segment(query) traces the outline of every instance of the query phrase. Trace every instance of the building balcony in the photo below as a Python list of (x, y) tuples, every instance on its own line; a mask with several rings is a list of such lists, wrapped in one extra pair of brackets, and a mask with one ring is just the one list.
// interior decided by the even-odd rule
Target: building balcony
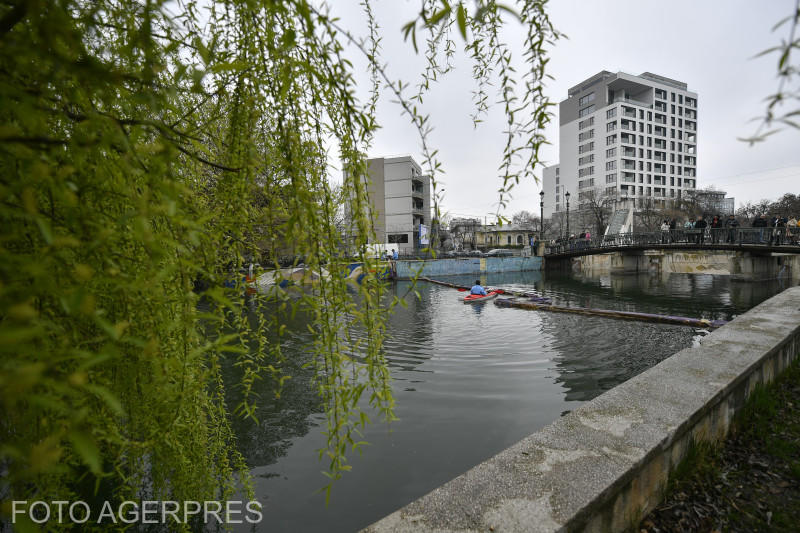
[(633, 99), (628, 97), (616, 96), (612, 103), (624, 102), (627, 103), (647, 108), (648, 109), (652, 109), (652, 105), (647, 102), (642, 101)]
[(623, 156), (630, 157), (635, 157), (636, 155), (636, 148), (624, 147), (622, 153)]

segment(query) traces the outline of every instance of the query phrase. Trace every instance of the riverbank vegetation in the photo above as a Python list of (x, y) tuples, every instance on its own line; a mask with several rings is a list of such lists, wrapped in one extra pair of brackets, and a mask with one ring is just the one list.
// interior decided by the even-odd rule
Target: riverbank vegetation
[(664, 500), (640, 525), (641, 531), (656, 532), (706, 531), (795, 531), (800, 520), (800, 364), (796, 361), (772, 384), (755, 390), (736, 419), (730, 436), (718, 446), (698, 445), (693, 447), (670, 481), (670, 488)]
[[(372, 232), (364, 158), (376, 127), (375, 104), (380, 91), (389, 92), (420, 133), (427, 170), (435, 177), (441, 164), (425, 141), (430, 122), (420, 107), (429, 85), (449, 70), (457, 35), (474, 61), (476, 124), (495, 96), (490, 85), (496, 82), (508, 122), (500, 189), (500, 204), (517, 181), (533, 175), (550, 106), (542, 91), (548, 45), (558, 36), (545, 14), (545, 1), (520, 1), (517, 14), (491, 1), (463, 2), (428, 1), (404, 30), (411, 46), (421, 49), (429, 64), (417, 87), (387, 77), (380, 58), (380, 33), (367, 2), (363, 2), (366, 38), (352, 36), (318, 3), (305, 1), (17, 0), (0, 4), (0, 353), (0, 463), (3, 501), (32, 500), (220, 500), (249, 485), (246, 465), (236, 450), (230, 416), (258, 417), (254, 400), (262, 380), (285, 381), (281, 348), (284, 320), (296, 310), (286, 301), (268, 319), (252, 322), (243, 314), (239, 269), (255, 256), (273, 259), (285, 249), (303, 257), (310, 271), (338, 263), (337, 198), (345, 200), (356, 251), (363, 250)], [(360, 446), (359, 431), (372, 411), (391, 421), (394, 404), (382, 344), (387, 309), (380, 304), (382, 284), (367, 277), (352, 295), (343, 277), (331, 276), (295, 304), (314, 315), (314, 381), (327, 416), (326, 444), (319, 454), (332, 481), (348, 469), (346, 453)], [(518, 18), (527, 28), (523, 54), (529, 66), (518, 76), (511, 65), (511, 48), (499, 38), (504, 22)], [(369, 60), (373, 84), (368, 101), (359, 102), (346, 46), (353, 46)], [(227, 405), (221, 366), (233, 360), (240, 374), (238, 405)], [(329, 177), (344, 170), (342, 190), (332, 195)], [(367, 332), (358, 345), (346, 333), (356, 323)]]

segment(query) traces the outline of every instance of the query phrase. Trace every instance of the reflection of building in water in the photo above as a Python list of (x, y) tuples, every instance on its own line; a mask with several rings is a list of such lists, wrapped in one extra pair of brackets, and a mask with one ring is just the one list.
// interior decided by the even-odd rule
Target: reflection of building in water
[(730, 302), (738, 308), (751, 308), (788, 287), (784, 280), (768, 280), (756, 282), (734, 282), (730, 284)]
[[(293, 377), (284, 382), (279, 397), (273, 380), (266, 379), (258, 383), (257, 414), (260, 423), (234, 416), (233, 424), (239, 447), (249, 465), (271, 465), (287, 453), (293, 441), (309, 432), (315, 426), (314, 415), (323, 411), (317, 388), (313, 383), (314, 369), (312, 350), (314, 338), (307, 328), (312, 319), (299, 311), (294, 317), (288, 313), (281, 320), (287, 327), (282, 347), (284, 359), (284, 373)], [(430, 301), (432, 291), (420, 290), (421, 299), (416, 297), (410, 282), (399, 282), (387, 288), (384, 304), (388, 305), (393, 297), (404, 297), (407, 306), (397, 305), (388, 318), (383, 348), (391, 369), (414, 370), (431, 357), (429, 347), (433, 342), (433, 306)], [(238, 384), (241, 375), (231, 363), (226, 369), (226, 381), (228, 385), (228, 404), (236, 406), (242, 400)], [(352, 341), (363, 347), (366, 341), (364, 328), (355, 323), (349, 331)], [(363, 353), (349, 353), (356, 360), (363, 358)], [(258, 313), (257, 309), (249, 306), (251, 313)], [(255, 315), (250, 319), (256, 321)]]
[[(255, 385), (255, 396), (257, 421), (239, 416), (232, 417), (232, 426), (237, 438), (237, 446), (249, 465), (270, 465), (286, 454), (294, 438), (307, 434), (314, 424), (310, 415), (322, 412), (321, 402), (311, 381), (314, 373), (311, 353), (308, 348), (314, 340), (307, 327), (310, 318), (300, 312), (294, 315), (287, 311), (280, 319), (287, 326), (282, 347), (284, 362), (280, 365), (284, 375), (289, 375), (292, 379), (285, 380), (278, 396), (276, 382), (267, 375)], [(242, 400), (240, 382), (242, 373), (234, 366), (235, 357), (225, 361), (226, 400), (229, 406), (236, 407)], [(250, 321), (257, 321), (256, 313), (263, 312), (269, 321), (270, 311), (250, 307)], [(250, 349), (259, 350), (258, 346), (253, 342)]]
[(542, 330), (549, 338), (549, 348), (559, 354), (553, 358), (554, 368), (558, 373), (554, 381), (566, 388), (565, 397), (566, 401), (587, 401), (640, 373), (682, 349), (691, 346), (694, 330), (686, 327), (564, 314), (541, 312)]
[[(643, 274), (629, 274), (594, 276), (584, 273), (569, 274), (547, 273), (547, 289), (558, 296), (561, 304), (568, 305), (629, 311), (635, 311), (700, 318), (730, 320), (736, 313), (735, 308), (746, 310), (753, 305), (731, 305), (730, 292), (733, 284), (729, 277), (704, 274), (673, 274), (666, 276)], [(764, 291), (765, 296), (774, 292)]]
[(434, 304), (431, 300), (433, 291), (415, 289), (412, 283), (407, 281), (396, 282), (389, 290), (389, 297), (397, 296), (405, 301), (406, 306), (396, 305), (388, 320), (387, 329), (387, 336), (384, 342), (384, 348), (390, 367), (407, 371), (414, 370), (419, 365), (431, 358), (429, 347), (433, 344)]

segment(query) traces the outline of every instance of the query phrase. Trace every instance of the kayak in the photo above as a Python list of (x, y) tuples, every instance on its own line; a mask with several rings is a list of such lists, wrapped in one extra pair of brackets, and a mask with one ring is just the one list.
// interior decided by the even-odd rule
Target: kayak
[(498, 296), (499, 292), (497, 291), (489, 291), (486, 295), (470, 294), (462, 298), (463, 303), (471, 303), (487, 301), (492, 299)]

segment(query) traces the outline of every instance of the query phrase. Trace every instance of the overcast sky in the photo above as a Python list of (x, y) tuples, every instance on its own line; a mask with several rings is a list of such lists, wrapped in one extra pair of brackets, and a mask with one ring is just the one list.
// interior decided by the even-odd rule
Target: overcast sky
[[(800, 193), (800, 131), (786, 130), (753, 147), (736, 139), (753, 134), (758, 124), (750, 120), (764, 114), (764, 99), (777, 90), (776, 54), (754, 59), (755, 55), (788, 37), (788, 24), (773, 33), (772, 26), (793, 12), (795, 0), (655, 1), (637, 0), (551, 0), (547, 6), (555, 27), (570, 38), (559, 40), (550, 52), (549, 74), (556, 78), (547, 82), (546, 93), (554, 103), (565, 99), (569, 88), (602, 70), (639, 74), (648, 71), (688, 83), (689, 90), (698, 92), (698, 189), (713, 185), (736, 198), (737, 207), (746, 201), (773, 200), (787, 192)], [(476, 131), (469, 116), (473, 109), (470, 62), (462, 58), (456, 61), (456, 70), (434, 88), (424, 102), (424, 111), (430, 114), (434, 130), (429, 140), (438, 150), (446, 174), (437, 177), (439, 188), (444, 189), (442, 207), (446, 213), (482, 217), (497, 210), (498, 169), (504, 144), (502, 107), (497, 106)], [(419, 10), (419, 0), (374, 0), (374, 10), (383, 35), (382, 54), (391, 78), (416, 83), (424, 62), (402, 38), (401, 28)], [(422, 161), (419, 137), (385, 92), (378, 109), (379, 130), (369, 155), (373, 157), (409, 154)], [(516, 186), (504, 215), (509, 216), (522, 209), (538, 213), (540, 185), (532, 181)], [(335, 0), (330, 8), (354, 34), (364, 35), (363, 15), (356, 0)], [(541, 156), (550, 164), (558, 161), (558, 119), (557, 114), (545, 133), (552, 145), (545, 147)], [(518, 23), (512, 23), (506, 38), (521, 47), (523, 32)], [(365, 63), (353, 54), (360, 79), (367, 88), (369, 79), (363, 72)]]

